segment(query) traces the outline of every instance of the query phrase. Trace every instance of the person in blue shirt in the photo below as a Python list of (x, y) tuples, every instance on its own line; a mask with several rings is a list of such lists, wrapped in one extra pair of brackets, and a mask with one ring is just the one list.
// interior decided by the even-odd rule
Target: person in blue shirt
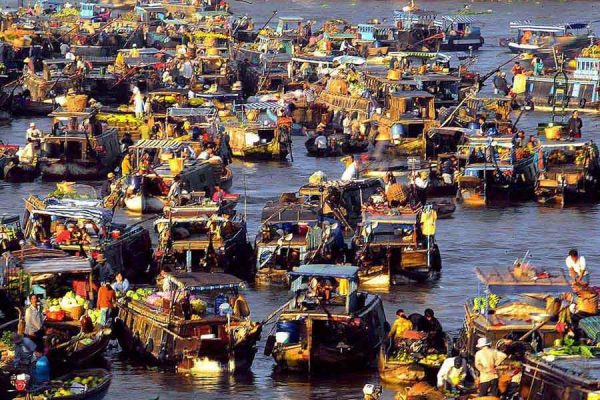
[(39, 347), (34, 351), (35, 361), (32, 366), (32, 371), (31, 375), (33, 379), (33, 383), (36, 385), (41, 385), (50, 381), (50, 365), (49, 361), (47, 357), (44, 353), (43, 348)]
[(115, 277), (115, 282), (111, 285), (113, 289), (117, 292), (117, 294), (125, 295), (129, 289), (130, 285), (128, 280), (127, 279), (123, 277), (122, 273), (117, 273)]

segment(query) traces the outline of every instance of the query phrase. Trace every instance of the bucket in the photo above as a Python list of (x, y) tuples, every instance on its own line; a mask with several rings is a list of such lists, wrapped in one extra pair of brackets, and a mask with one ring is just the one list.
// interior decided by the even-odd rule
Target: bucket
[[(279, 321), (276, 325), (276, 341), (279, 333), (287, 333), (287, 343), (298, 343), (300, 339), (300, 325), (299, 321)], [(282, 338), (286, 335), (279, 335), (279, 338)]]
[(121, 236), (121, 231), (119, 230), (113, 230), (111, 233), (111, 238), (117, 240), (115, 239), (119, 239)]
[(184, 159), (182, 158), (172, 158), (174, 159), (169, 159), (169, 166), (170, 170), (173, 175), (179, 174), (183, 169)]

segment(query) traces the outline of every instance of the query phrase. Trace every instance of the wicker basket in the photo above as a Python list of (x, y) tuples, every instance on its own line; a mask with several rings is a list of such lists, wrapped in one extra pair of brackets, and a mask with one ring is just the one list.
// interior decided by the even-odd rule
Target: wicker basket
[(79, 320), (84, 313), (84, 307), (82, 306), (74, 306), (76, 307), (64, 308), (63, 306), (64, 311), (69, 315), (71, 319), (76, 321)]
[(87, 95), (70, 95), (66, 97), (66, 103), (65, 107), (67, 111), (72, 112), (83, 112), (86, 108), (88, 97)]

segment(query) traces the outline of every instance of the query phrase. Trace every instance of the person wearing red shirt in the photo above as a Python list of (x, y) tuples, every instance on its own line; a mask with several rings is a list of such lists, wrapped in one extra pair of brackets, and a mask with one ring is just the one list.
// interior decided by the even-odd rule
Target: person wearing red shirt
[(103, 283), (98, 292), (97, 304), (97, 308), (101, 310), (100, 325), (102, 326), (106, 325), (116, 304), (117, 299), (116, 296), (116, 292), (112, 288), (110, 284), (105, 282)]
[(54, 239), (55, 244), (68, 244), (71, 239), (71, 233), (65, 228), (64, 224), (58, 224), (57, 227)]

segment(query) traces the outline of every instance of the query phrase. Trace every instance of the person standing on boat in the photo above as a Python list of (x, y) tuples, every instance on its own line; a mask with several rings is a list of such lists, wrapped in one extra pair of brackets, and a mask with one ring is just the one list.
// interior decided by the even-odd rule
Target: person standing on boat
[(495, 89), (496, 94), (499, 94), (504, 96), (508, 95), (508, 94), (510, 90), (508, 84), (506, 80), (506, 73), (502, 71), (498, 71), (496, 75), (493, 80), (493, 85)]
[(30, 304), (25, 311), (25, 325), (24, 334), (32, 340), (37, 346), (43, 345), (44, 325), (44, 318), (38, 298), (36, 294), (31, 294), (29, 300), (30, 300)]
[(589, 273), (587, 270), (585, 257), (579, 255), (577, 249), (571, 249), (565, 261), (570, 277), (577, 283), (588, 285), (590, 281), (589, 277)]
[(126, 177), (132, 174), (133, 170), (133, 168), (131, 162), (131, 153), (126, 153), (121, 163), (121, 173), (123, 177)]
[(571, 118), (567, 121), (568, 132), (570, 139), (580, 139), (582, 135), (581, 134), (581, 130), (583, 126), (582, 120), (579, 116), (578, 111), (573, 111)]
[(180, 200), (182, 187), (181, 189), (181, 179), (180, 175), (176, 175), (174, 178), (168, 193), (167, 200), (171, 203), (178, 205)]
[(437, 387), (441, 390), (455, 390), (464, 388), (468, 370), (468, 366), (466, 360), (460, 356), (446, 358), (442, 364), (437, 375)]
[(108, 281), (104, 281), (98, 291), (97, 307), (100, 311), (100, 326), (106, 326), (111, 319), (113, 310), (115, 307), (117, 299), (116, 298), (116, 292), (112, 288)]
[(405, 332), (413, 329), (413, 324), (408, 318), (404, 310), (399, 308), (396, 312), (396, 319), (392, 325), (387, 336), (394, 344), (398, 339), (402, 339)]
[(541, 76), (544, 68), (544, 65), (542, 60), (539, 56), (535, 55), (532, 60), (531, 63), (533, 71), (534, 76)]
[(479, 397), (488, 396), (498, 396), (498, 382), (499, 376), (497, 370), (498, 366), (507, 358), (507, 354), (491, 348), (491, 342), (484, 338), (479, 338), (476, 346), (479, 350), (475, 353), (475, 367), (479, 372)]
[(42, 137), (42, 132), (37, 128), (35, 123), (33, 122), (32, 122), (26, 132), (26, 139), (36, 140), (40, 140)]
[(438, 319), (436, 318), (433, 310), (429, 308), (424, 310), (424, 317), (421, 323), (422, 327), (421, 327), (424, 332), (427, 333), (427, 337), (430, 347), (440, 351), (444, 350), (445, 346), (444, 339), (445, 334), (444, 334), (442, 326)]
[(356, 180), (360, 179), (360, 159), (355, 157), (354, 155), (350, 155), (349, 158), (350, 163), (348, 164), (344, 172), (341, 177), (341, 181), (349, 181)]
[(99, 276), (99, 282), (109, 282), (114, 272), (114, 271), (110, 263), (108, 262), (103, 254), (99, 254), (96, 259), (96, 264), (94, 268), (96, 270), (98, 270)]

